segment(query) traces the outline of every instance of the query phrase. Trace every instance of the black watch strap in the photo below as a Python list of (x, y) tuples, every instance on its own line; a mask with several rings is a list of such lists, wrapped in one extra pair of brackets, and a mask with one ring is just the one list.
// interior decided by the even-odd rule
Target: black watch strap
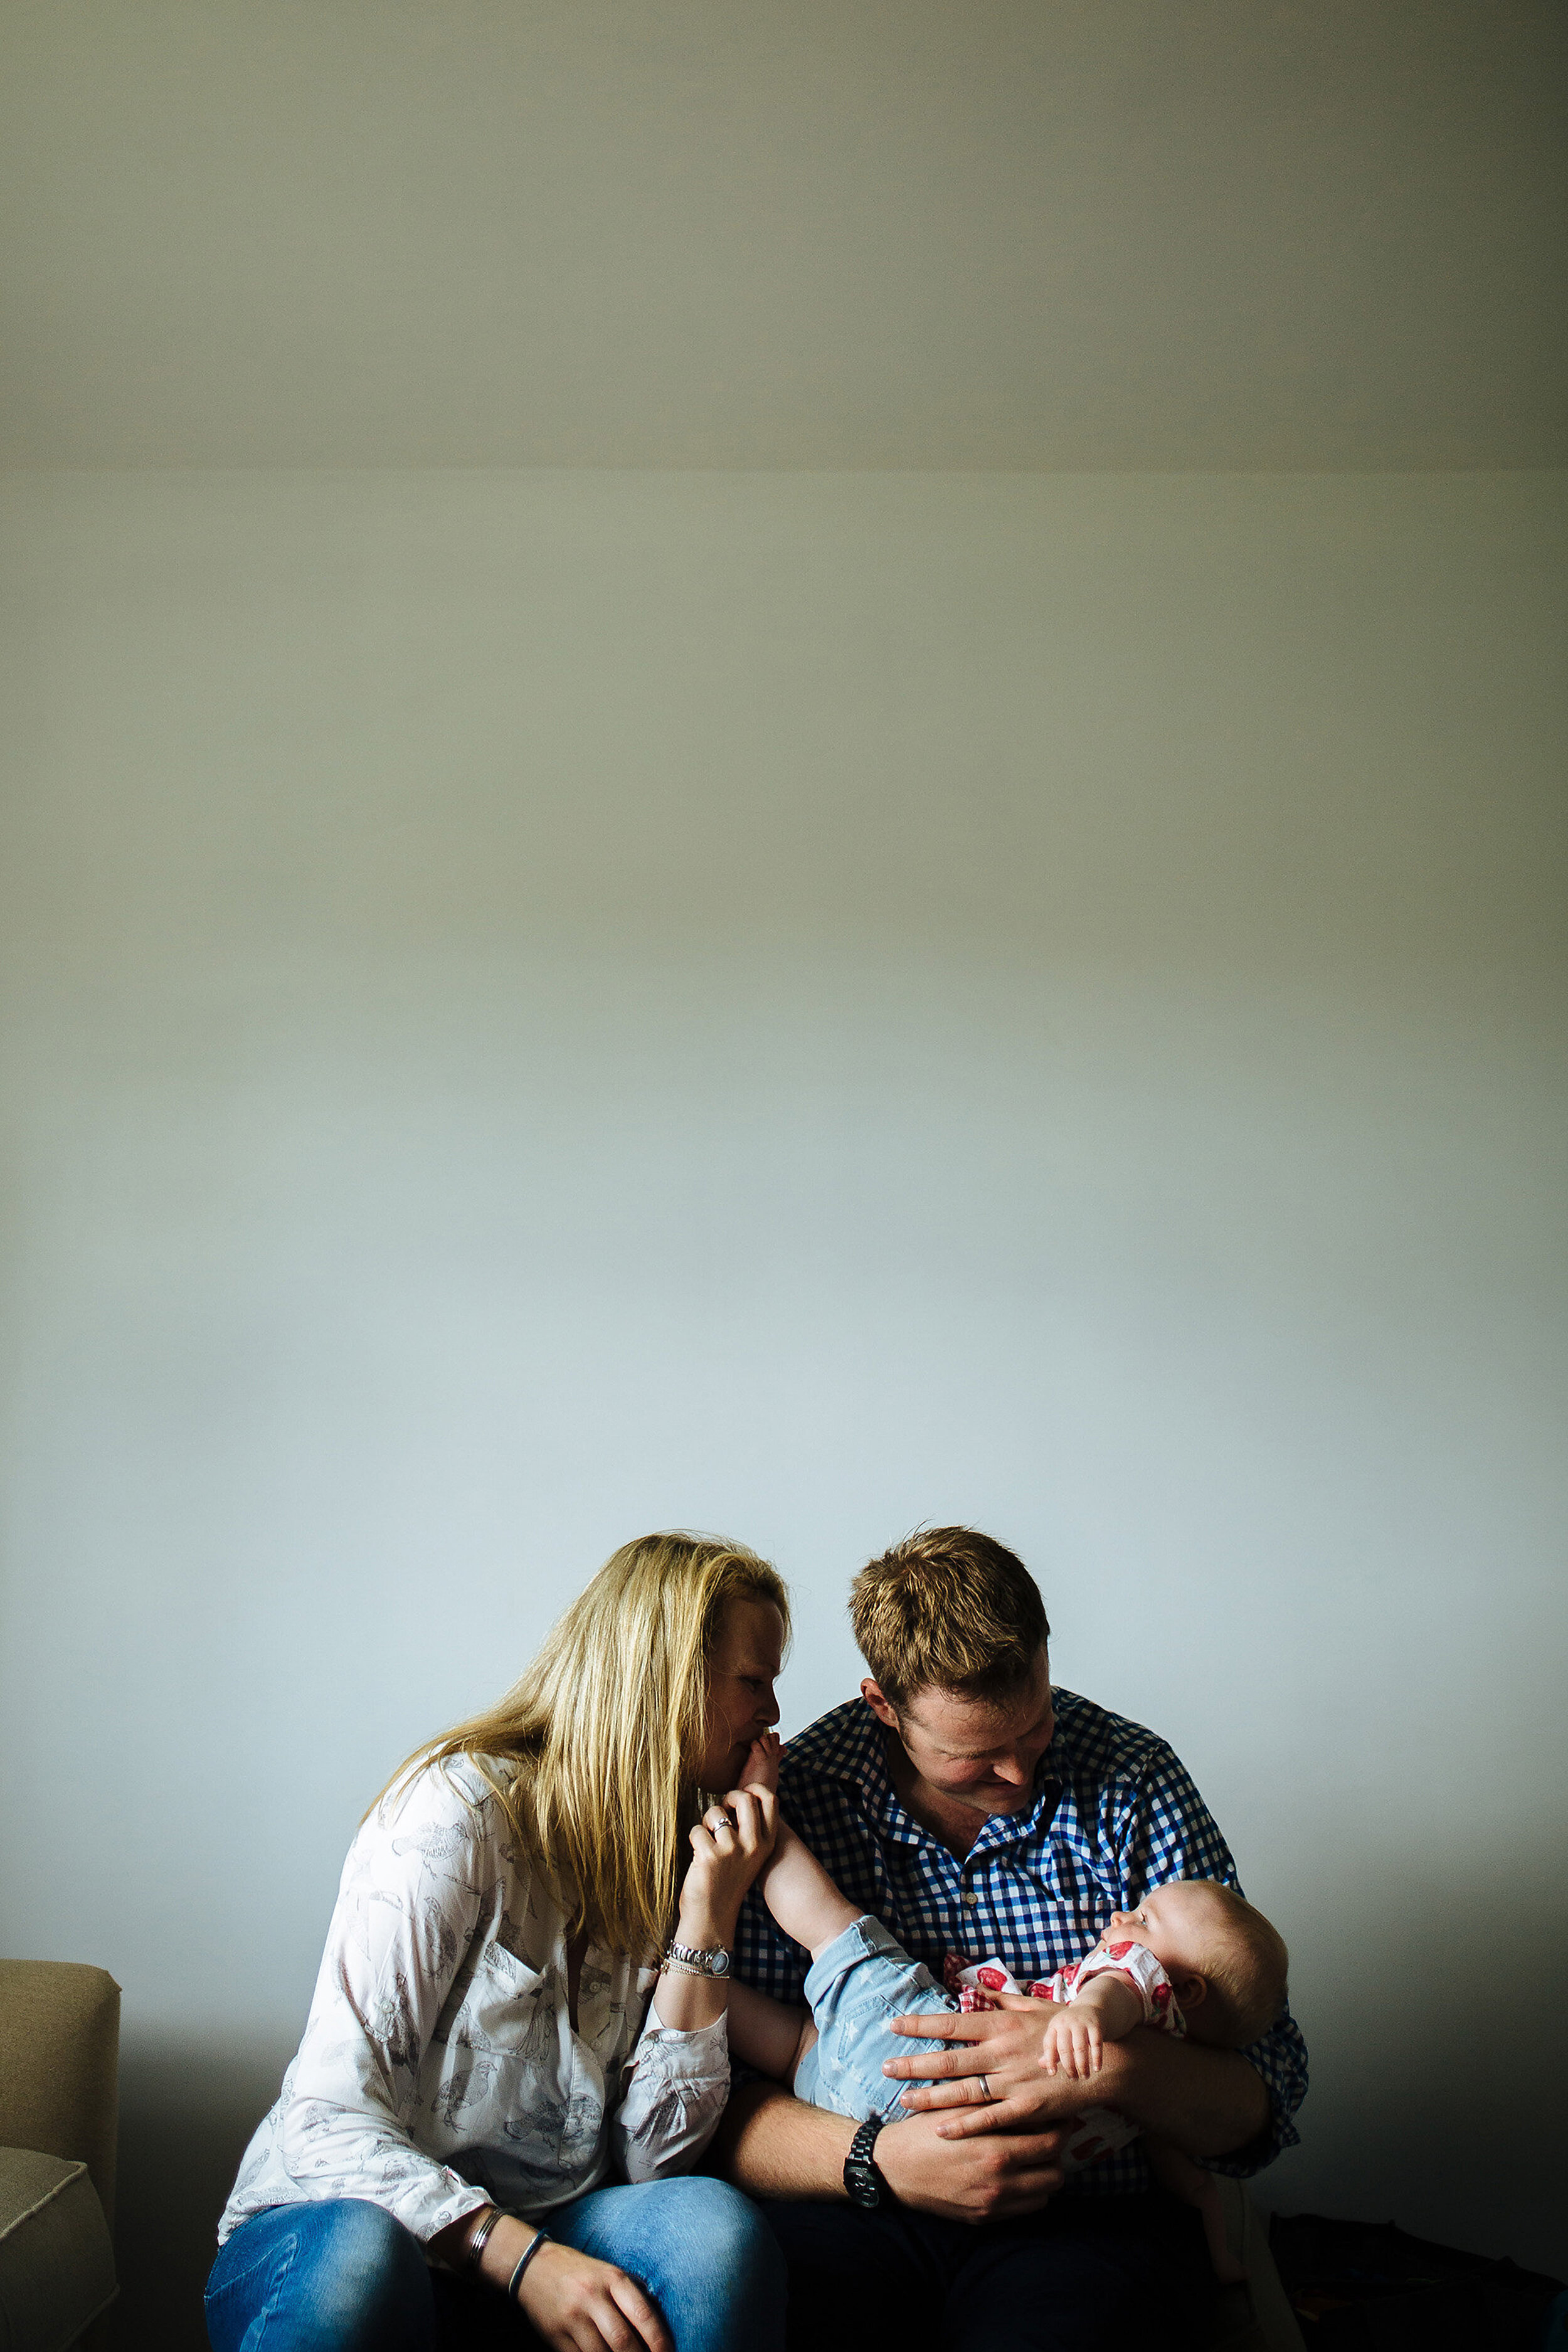
[(861, 2210), (871, 2210), (897, 2200), (872, 2157), (876, 2140), (887, 2119), (873, 2116), (859, 2124), (843, 2167), (844, 2186), (850, 2201)]

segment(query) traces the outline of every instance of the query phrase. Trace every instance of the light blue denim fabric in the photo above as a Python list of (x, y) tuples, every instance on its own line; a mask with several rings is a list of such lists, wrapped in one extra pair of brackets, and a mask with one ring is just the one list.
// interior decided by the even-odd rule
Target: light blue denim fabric
[(910, 1958), (876, 1918), (866, 1915), (853, 1923), (813, 1962), (803, 1988), (820, 2037), (799, 2064), (794, 2083), (795, 2095), (814, 2105), (862, 2120), (877, 2116), (889, 2124), (904, 2118), (910, 2112), (900, 2104), (906, 2083), (881, 2074), (884, 2060), (910, 2053), (923, 2045), (891, 2032), (892, 2019), (912, 2013), (957, 2011), (958, 2001), (937, 1983), (928, 1969)]
[[(207, 2286), (205, 2312), (213, 2352), (444, 2352), (455, 2343), (470, 2352), (537, 2352), (542, 2339), (498, 2293), (427, 2268), (423, 2248), (390, 2213), (365, 2200), (321, 2200), (270, 2208), (240, 2225), (220, 2250)], [(683, 2176), (667, 2181), (598, 2189), (545, 2215), (551, 2237), (637, 2276), (658, 2305), (679, 2352), (784, 2352), (786, 2276), (783, 2257), (761, 2211), (736, 2189), (710, 2176)]]

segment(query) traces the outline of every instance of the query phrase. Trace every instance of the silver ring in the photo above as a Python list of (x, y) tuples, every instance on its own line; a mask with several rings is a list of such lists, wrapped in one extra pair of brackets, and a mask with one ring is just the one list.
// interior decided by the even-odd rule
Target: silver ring
[(980, 2095), (983, 2102), (991, 2102), (993, 2095), (986, 2073), (982, 2072), (977, 2078), (980, 2085)]

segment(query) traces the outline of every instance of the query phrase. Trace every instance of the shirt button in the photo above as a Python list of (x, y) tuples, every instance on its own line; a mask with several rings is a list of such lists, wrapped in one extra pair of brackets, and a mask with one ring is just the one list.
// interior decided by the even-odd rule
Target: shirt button
[(964, 1906), (973, 1908), (977, 1904), (979, 1899), (976, 1894), (970, 1890), (963, 1890), (961, 1899)]

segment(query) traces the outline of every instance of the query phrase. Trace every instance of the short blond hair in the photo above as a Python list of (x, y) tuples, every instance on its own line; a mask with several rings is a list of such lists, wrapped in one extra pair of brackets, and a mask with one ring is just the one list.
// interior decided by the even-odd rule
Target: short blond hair
[(992, 1537), (964, 1527), (945, 1527), (917, 1531), (863, 1568), (851, 1589), (850, 1611), (857, 1644), (888, 1702), (897, 1708), (921, 1689), (933, 1688), (984, 1699), (1005, 1699), (1028, 1682), (1050, 1631), (1039, 1589), (1017, 1556)]
[(1205, 2038), (1237, 2050), (1249, 2046), (1275, 2021), (1287, 2000), (1289, 1956), (1285, 1941), (1270, 1921), (1234, 1888), (1216, 1881), (1184, 1881), (1172, 1883), (1203, 1893), (1212, 1899), (1211, 1923), (1203, 1933), (1193, 1963), (1206, 1985), (1205, 2010), (1209, 2012)]

